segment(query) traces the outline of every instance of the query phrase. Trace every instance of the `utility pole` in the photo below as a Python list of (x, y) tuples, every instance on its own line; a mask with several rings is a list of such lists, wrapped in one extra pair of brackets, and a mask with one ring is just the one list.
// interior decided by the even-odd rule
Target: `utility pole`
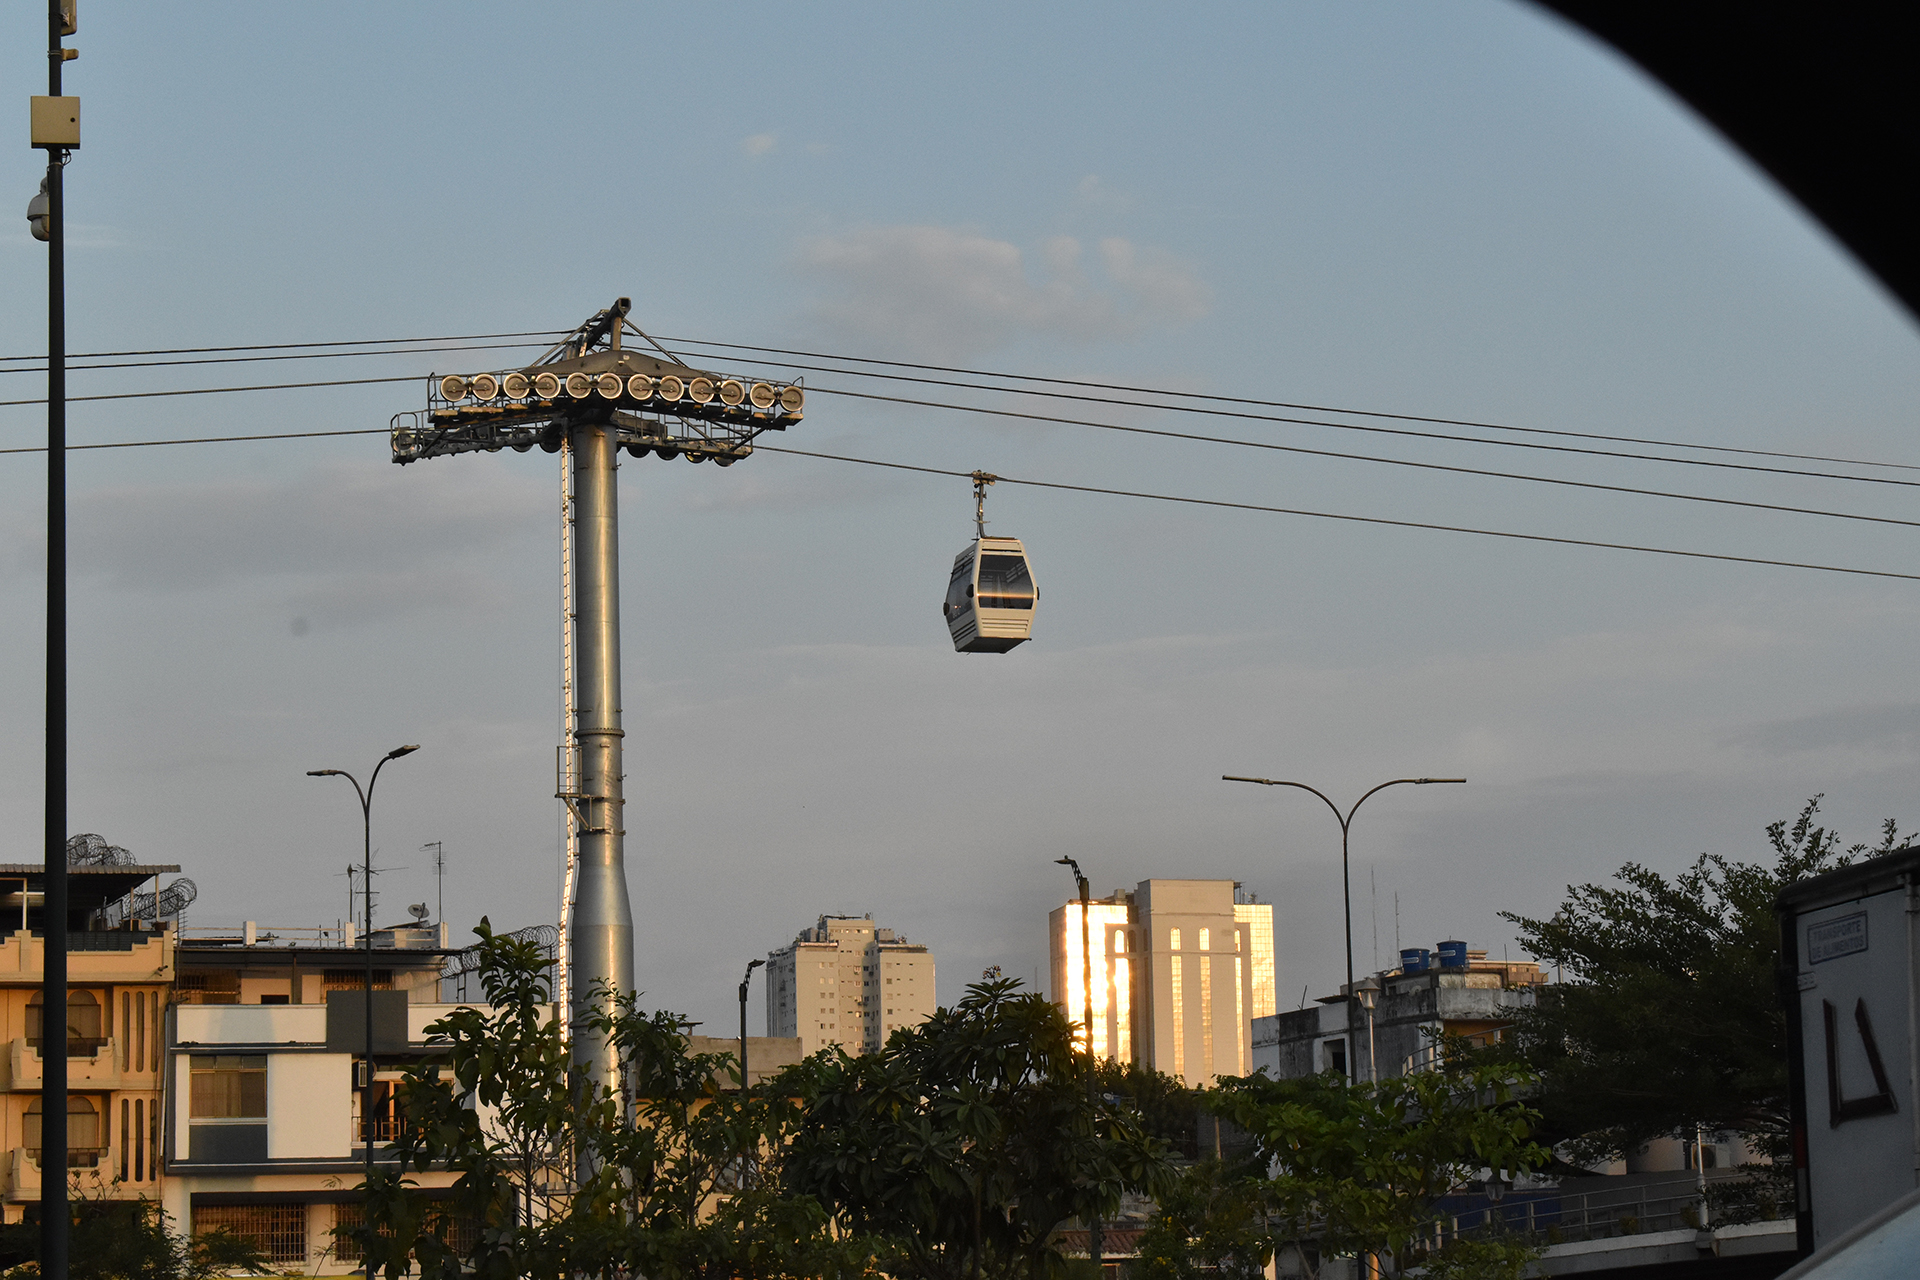
[[(566, 742), (559, 755), (556, 795), (567, 807), (573, 846), (570, 902), (563, 902), (566, 968), (561, 980), (574, 1061), (594, 1088), (619, 1090), (617, 1053), (604, 1034), (586, 1026), (594, 1013), (607, 1014), (634, 989), (632, 919), (624, 862), (624, 789), (616, 461), (618, 453), (730, 465), (752, 454), (751, 441), (763, 430), (780, 430), (801, 419), (805, 392), (799, 384), (730, 377), (694, 369), (627, 322), (630, 301), (623, 297), (576, 328), (532, 365), (516, 370), (430, 378), (427, 409), (395, 415), (390, 428), (395, 463), (466, 452), (541, 449), (570, 455), (571, 502), (562, 527), (571, 540), (568, 638), (572, 648)], [(651, 343), (659, 355), (623, 347), (626, 332)]]
[(69, 1273), (67, 989), (67, 810), (68, 764), (67, 720), (66, 371), (64, 292), (64, 167), (72, 150), (79, 147), (79, 99), (62, 95), (62, 65), (78, 53), (63, 47), (63, 38), (76, 30), (73, 0), (48, 0), (48, 95), (30, 100), (30, 144), (49, 153), (42, 197), (29, 204), (29, 218), (37, 237), (48, 242), (47, 533), (47, 581), (45, 699), (42, 1111), (41, 1274), (52, 1280), (66, 1280)]
[(420, 847), (422, 851), (432, 850), (434, 854), (434, 870), (436, 878), (436, 906), (435, 919), (436, 925), (444, 924), (444, 875), (445, 863), (443, 841), (428, 842)]

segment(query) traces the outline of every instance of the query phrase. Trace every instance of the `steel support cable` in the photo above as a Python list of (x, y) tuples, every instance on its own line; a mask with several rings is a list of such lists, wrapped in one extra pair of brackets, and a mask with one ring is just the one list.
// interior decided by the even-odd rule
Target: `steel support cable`
[[(254, 344), (164, 349), (146, 349), (76, 353), (70, 358), (87, 359), (132, 356), (215, 353), (222, 352), (283, 350), (301, 348), (390, 345), (435, 342), (460, 342), (523, 337), (548, 338), (569, 332), (565, 330), (537, 330), (468, 335), (448, 335), (404, 338), (340, 340), (317, 342)], [(44, 366), (45, 355), (28, 356), (0, 356), (0, 362), (39, 360)]]
[[(470, 351), (510, 349), (524, 349), (545, 344), (541, 342), (515, 342), (422, 347), (418, 346), (380, 350), (304, 352), (246, 356), (227, 356), (172, 360), (149, 360), (69, 365), (69, 370), (94, 370), (171, 367), (362, 357), (390, 357)], [(44, 372), (40, 366), (22, 365), (11, 368), (0, 368), (0, 374)]]
[[(119, 400), (141, 398), (158, 398), (194, 395), (378, 384), (420, 381), (423, 375), (416, 375), (301, 382), (282, 384), (268, 384), (139, 392), (127, 392), (65, 397), (69, 402)], [(45, 403), (42, 399), (33, 399), (0, 401), (0, 406), (36, 404)]]
[[(1788, 452), (1522, 426), (1474, 420), (1290, 402), (1037, 375), (1007, 373), (966, 368), (684, 338), (668, 338), (663, 340), (703, 347), (851, 362), (1015, 381), (1036, 382), (1103, 390), (1327, 413), (1581, 439), (1800, 460), (1920, 471), (1920, 464), (1906, 464)], [(1442, 435), (1443, 440), (1463, 438)]]
[[(1119, 432), (1304, 455), (1559, 486), (1863, 522), (1920, 528), (1920, 521), (1744, 500), (1516, 473), (1267, 442), (1176, 432), (1164, 429), (1122, 425), (1011, 410), (987, 408), (817, 386), (808, 387), (809, 392), (1061, 424), (1083, 426)], [(1920, 482), (1887, 480), (1880, 482), (1920, 487)]]
[[(1344, 408), (1011, 373), (689, 339), (669, 339), (704, 346), (1012, 380), (1137, 393), (1165, 397), (1273, 407), (1600, 441), (1903, 470), (1920, 470), (1920, 465), (1530, 427), (1431, 416)], [(1695, 459), (1547, 445), (1266, 414), (1259, 414), (1008, 387), (822, 366), (796, 366), (851, 376), (949, 386), (1011, 394), (1027, 394), (1178, 412), (1189, 412), (1464, 443), (1541, 449), (1595, 456), (1683, 465), (1714, 466), (1776, 474), (1877, 483), (1901, 483), (1872, 477), (1844, 476), (1801, 469), (1746, 466)], [(391, 339), (90, 353), (78, 358), (222, 351), (280, 350), (289, 348), (462, 341), (496, 337), (551, 337), (562, 331), (527, 331), (517, 334), (472, 335), (443, 338)], [(133, 362), (117, 365), (88, 365), (79, 368), (101, 369), (244, 362), (257, 359), (308, 359), (327, 355), (370, 356), (407, 353), (408, 347), (388, 351), (323, 353), (269, 357), (236, 357), (230, 360)], [(500, 349), (478, 347), (410, 348), (416, 352)], [(680, 360), (650, 336), (633, 329), (674, 360)], [(44, 360), (40, 357), (0, 357), (0, 361)], [(29, 365), (0, 372), (34, 372), (36, 367)], [(4, 404), (37, 403), (30, 401), (0, 401)]]
[[(1318, 511), (1028, 479), (996, 475), (997, 481), (1029, 487), (1268, 513), (1562, 545), (1615, 550), (1892, 579), (1920, 581), (1920, 574), (1914, 574), (1591, 540)], [(68, 446), (72, 449), (101, 449), (389, 434), (384, 428), (315, 432), (299, 432), (149, 441), (111, 442)], [(756, 444), (756, 451), (856, 464), (948, 477), (973, 478), (970, 472)], [(45, 453), (45, 446), (0, 449), (0, 453)]]
[[(1019, 478), (995, 472), (996, 482), (1037, 488), (1305, 517), (1392, 527), (1602, 549), (1903, 580), (1920, 581), (1920, 574), (1857, 568), (1651, 546), (1423, 522), (1165, 494)], [(949, 477), (972, 478), (972, 472), (799, 450), (780, 446), (756, 445), (755, 450)]]
[[(1878, 484), (1920, 486), (1920, 481), (1830, 473), (1822, 471), (1645, 454), (1529, 441), (1488, 439), (1481, 437), (1279, 415), (1121, 399), (1075, 393), (1025, 389), (907, 375), (877, 373), (819, 365), (796, 365), (788, 367), (880, 380), (899, 381), (1010, 394), (1035, 396), (1178, 413), (1188, 413), (1458, 443), (1465, 443), (1628, 460)], [(1804, 455), (1655, 441), (1662, 447), (1708, 449), (1835, 462), (1893, 469), (1920, 470), (1920, 466), (1841, 459), (1825, 459)], [(1183, 394), (1154, 391), (1160, 395)]]
[[(1258, 441), (1250, 441), (1009, 410), (989, 408), (815, 386), (813, 392), (875, 401), (1069, 425), (1078, 425), (1124, 433), (1370, 463), (1691, 502), (1888, 525), (1920, 527), (1920, 521), (1744, 500), (1498, 471)], [(418, 374), (392, 377), (107, 394), (67, 397), (74, 402), (406, 382), (418, 379)], [(1877, 483), (1920, 487), (1920, 482), (1878, 479)], [(277, 436), (207, 438), (209, 442), (248, 438), (284, 438)], [(39, 400), (0, 401), (0, 405), (43, 403)], [(0, 453), (36, 452), (32, 449), (0, 449)]]

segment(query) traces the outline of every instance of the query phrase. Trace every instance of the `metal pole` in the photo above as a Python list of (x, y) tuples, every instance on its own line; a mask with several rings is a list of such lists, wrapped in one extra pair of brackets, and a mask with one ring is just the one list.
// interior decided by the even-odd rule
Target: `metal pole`
[(570, 952), (574, 966), (568, 1015), (574, 1029), (574, 1060), (595, 1087), (618, 1089), (618, 1056), (606, 1035), (581, 1025), (590, 1008), (612, 1014), (615, 1000), (633, 991), (633, 928), (623, 858), (623, 761), (621, 724), (616, 429), (611, 423), (583, 423), (573, 428), (575, 515), (575, 740), (585, 829), (580, 834)]
[[(1070, 867), (1075, 879), (1082, 909), (1083, 977), (1086, 1048), (1086, 1076), (1090, 1115), (1097, 1100), (1097, 1089), (1093, 1035), (1094, 1023), (1093, 1017), (1092, 978), (1093, 959), (1090, 940), (1090, 882), (1081, 872), (1075, 859), (1064, 857), (1055, 861)], [(1096, 1280), (1104, 1273), (1101, 1220), (1097, 1210), (1089, 1220), (1089, 1259), (1096, 1273)], [(976, 479), (977, 492), (981, 487)]]
[(1358, 1002), (1354, 984), (1349, 856), (1349, 831), (1351, 822), (1359, 807), (1374, 794), (1394, 785), (1464, 784), (1465, 778), (1400, 778), (1381, 783), (1363, 794), (1344, 815), (1331, 799), (1314, 787), (1293, 781), (1229, 775), (1223, 775), (1222, 780), (1252, 783), (1269, 786), (1286, 786), (1309, 792), (1322, 800), (1334, 814), (1342, 830), (1342, 867), (1346, 970), (1348, 1077), (1350, 1082), (1357, 1081), (1357, 1047), (1354, 1043)]
[[(67, 917), (68, 895), (66, 841), (68, 770), (67, 719), (67, 604), (63, 153), (58, 148), (48, 149), (48, 404), (46, 684), (43, 952), (41, 1273), (51, 1280), (66, 1280), (69, 1268), (68, 1147), (67, 1100)], [(61, 97), (63, 20), (59, 0), (49, 0), (49, 95)]]

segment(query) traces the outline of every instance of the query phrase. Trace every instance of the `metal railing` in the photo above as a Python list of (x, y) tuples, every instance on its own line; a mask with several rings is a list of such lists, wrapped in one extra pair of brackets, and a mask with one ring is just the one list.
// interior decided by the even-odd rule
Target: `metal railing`
[[(108, 1154), (109, 1149), (105, 1147), (89, 1147), (85, 1148), (69, 1147), (67, 1155), (67, 1168), (97, 1168), (102, 1158)], [(44, 1167), (42, 1163), (43, 1148), (34, 1147), (25, 1148), (28, 1159), (37, 1167)]]
[(370, 1125), (366, 1120), (355, 1119), (352, 1123), (353, 1142), (358, 1145), (365, 1145), (371, 1127), (374, 1142), (392, 1142), (398, 1138), (402, 1126), (399, 1117), (388, 1115), (375, 1117)]
[[(1712, 1225), (1711, 1215), (1703, 1213), (1703, 1199), (1697, 1184), (1690, 1177), (1683, 1183), (1668, 1181), (1597, 1191), (1572, 1193), (1551, 1191), (1517, 1193), (1498, 1203), (1484, 1202), (1434, 1221), (1427, 1238), (1432, 1248), (1461, 1236), (1502, 1232), (1527, 1237), (1542, 1245), (1607, 1239), (1681, 1229), (1701, 1230)], [(1791, 1217), (1791, 1206), (1782, 1205), (1775, 1218)]]

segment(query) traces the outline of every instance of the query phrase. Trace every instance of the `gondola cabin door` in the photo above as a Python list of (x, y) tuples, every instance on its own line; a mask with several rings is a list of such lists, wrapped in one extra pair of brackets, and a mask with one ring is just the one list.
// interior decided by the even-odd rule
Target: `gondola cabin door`
[(942, 610), (958, 653), (1003, 653), (1030, 639), (1038, 593), (1022, 543), (1015, 538), (978, 537), (956, 556)]

